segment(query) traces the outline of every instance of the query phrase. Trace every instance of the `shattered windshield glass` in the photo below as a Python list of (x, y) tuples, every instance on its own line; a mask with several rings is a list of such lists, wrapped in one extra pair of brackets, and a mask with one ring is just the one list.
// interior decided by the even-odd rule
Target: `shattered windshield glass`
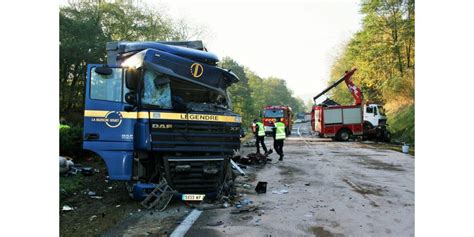
[(143, 92), (142, 97), (142, 102), (145, 107), (164, 109), (169, 109), (181, 111), (225, 111), (229, 109), (225, 96), (218, 93), (205, 87), (188, 82), (159, 73), (154, 72), (150, 70), (146, 70), (144, 76)]
[(144, 77), (144, 83), (142, 101), (145, 104), (156, 106), (160, 108), (167, 109), (172, 109), (171, 92), (169, 80), (160, 76), (150, 71), (146, 71)]

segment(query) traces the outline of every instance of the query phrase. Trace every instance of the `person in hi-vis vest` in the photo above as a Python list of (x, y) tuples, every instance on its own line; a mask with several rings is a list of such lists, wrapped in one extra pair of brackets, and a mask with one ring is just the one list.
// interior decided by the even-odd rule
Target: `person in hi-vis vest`
[(274, 123), (274, 125), (272, 129), (273, 131), (274, 144), (274, 148), (277, 153), (280, 157), (279, 156), (279, 161), (282, 161), (284, 156), (283, 151), (284, 141), (286, 137), (286, 132), (285, 125), (282, 121), (281, 123), (282, 118), (278, 118), (276, 123)]
[(257, 153), (261, 154), (260, 153), (260, 145), (261, 145), (266, 155), (268, 154), (268, 150), (267, 149), (264, 142), (265, 135), (265, 131), (263, 123), (258, 121), (258, 119), (254, 119), (254, 123), (253, 126), (256, 139), (256, 143)]

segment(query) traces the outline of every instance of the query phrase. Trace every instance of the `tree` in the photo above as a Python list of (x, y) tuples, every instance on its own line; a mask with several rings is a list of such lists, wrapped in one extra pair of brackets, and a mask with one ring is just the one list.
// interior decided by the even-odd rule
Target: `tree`
[[(389, 119), (395, 119), (391, 123), (395, 122), (399, 125), (394, 132), (396, 136), (401, 136), (402, 131), (414, 131), (414, 119), (401, 116), (395, 116), (399, 110), (414, 106), (414, 64), (414, 19), (415, 15), (414, 8), (414, 0), (364, 0), (361, 5), (361, 13), (364, 14), (362, 30), (354, 35), (332, 66), (330, 83), (334, 82), (347, 70), (355, 67), (359, 70), (353, 76), (354, 82), (362, 89), (365, 100), (384, 104), (389, 114)], [(345, 86), (339, 86), (329, 95), (340, 103), (352, 103), (353, 99)], [(415, 113), (402, 113), (407, 116), (413, 116)], [(399, 123), (399, 119), (406, 119), (406, 123)], [(414, 132), (407, 136), (414, 140)]]
[(96, 0), (98, 1), (71, 1), (68, 5), (61, 7), (59, 15), (60, 19), (60, 115), (71, 119), (71, 113), (81, 114), (83, 109), (84, 85), (87, 63), (106, 63), (106, 53), (105, 46), (108, 41), (149, 41), (172, 40), (184, 40), (190, 37), (196, 37), (204, 31), (196, 27), (188, 27), (185, 21), (173, 21), (157, 10), (142, 4), (136, 4), (132, 1), (119, 1), (112, 2)]

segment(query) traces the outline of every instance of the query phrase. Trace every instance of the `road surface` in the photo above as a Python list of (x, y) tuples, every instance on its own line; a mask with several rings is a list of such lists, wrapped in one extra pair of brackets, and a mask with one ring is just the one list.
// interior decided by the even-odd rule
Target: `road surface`
[[(274, 160), (262, 168), (248, 166), (246, 170), (248, 177), (238, 177), (240, 200), (251, 200), (253, 205), (258, 206), (258, 210), (236, 214), (230, 214), (234, 207), (205, 210), (201, 213), (193, 213), (191, 209), (175, 200), (166, 211), (162, 213), (143, 211), (132, 219), (126, 220), (116, 228), (104, 234), (106, 236), (159, 236), (172, 233), (180, 223), (188, 223), (188, 228), (179, 227), (181, 235), (190, 236), (414, 236), (414, 160), (413, 156), (390, 150), (381, 149), (368, 143), (354, 142), (336, 142), (311, 136), (309, 124), (295, 124), (292, 136), (286, 139), (284, 148), (285, 157), (283, 162), (277, 162), (278, 156), (274, 153), (269, 156)], [(267, 194), (255, 194), (254, 188), (259, 180), (268, 182)], [(255, 147), (243, 147), (241, 151), (245, 154), (254, 153)], [(191, 223), (185, 219), (191, 212), (194, 217)], [(267, 137), (266, 143), (271, 147), (273, 140)]]
[[(414, 160), (412, 156), (389, 150), (381, 150), (359, 142), (334, 142), (329, 139), (312, 138), (309, 134), (309, 124), (296, 124), (292, 135), (286, 140), (284, 150), (286, 155), (283, 162), (267, 165), (262, 169), (248, 171), (256, 173), (255, 181), (249, 183), (254, 187), (259, 180), (268, 182), (268, 193), (258, 195), (251, 189), (238, 189), (248, 194), (241, 199), (248, 198), (265, 213), (254, 212), (237, 214), (230, 214), (230, 209), (220, 209), (205, 211), (185, 236), (386, 236), (414, 236)], [(254, 148), (243, 148), (244, 153), (254, 152)], [(209, 226), (220, 221), (224, 224), (217, 226)], [(272, 153), (273, 162), (277, 161), (277, 155)], [(270, 138), (267, 144), (272, 145)]]

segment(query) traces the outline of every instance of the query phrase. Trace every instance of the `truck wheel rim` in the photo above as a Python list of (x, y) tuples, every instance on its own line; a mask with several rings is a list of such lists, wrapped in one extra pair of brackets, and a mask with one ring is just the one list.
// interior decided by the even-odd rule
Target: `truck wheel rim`
[(343, 132), (341, 135), (342, 140), (348, 140), (349, 135), (347, 134), (349, 133)]

